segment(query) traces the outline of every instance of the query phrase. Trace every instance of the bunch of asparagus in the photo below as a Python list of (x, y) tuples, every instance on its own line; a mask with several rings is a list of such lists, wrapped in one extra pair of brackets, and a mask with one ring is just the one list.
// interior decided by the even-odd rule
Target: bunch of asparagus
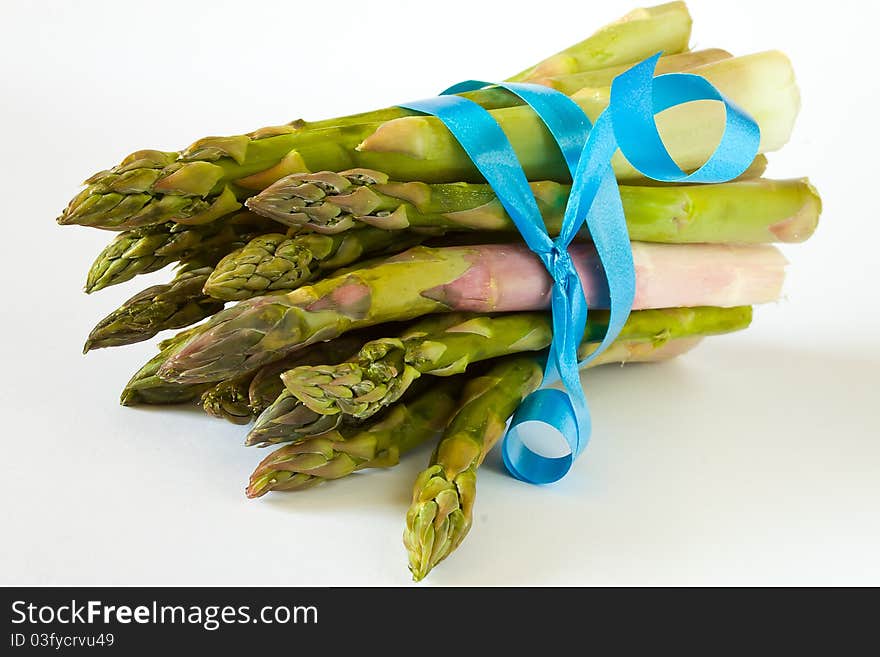
[[(208, 414), (251, 426), (246, 445), (278, 445), (251, 474), (247, 496), (303, 489), (368, 468), (394, 466), (405, 452), (425, 443), (437, 442), (428, 467), (417, 477), (403, 535), (412, 575), (419, 580), (461, 544), (471, 526), (478, 468), (522, 399), (539, 385), (552, 331), (548, 308), (551, 280), (538, 259), (525, 247), (498, 199), (457, 143), (438, 120), (394, 107), (317, 122), (298, 121), (237, 136), (204, 138), (179, 152), (141, 150), (88, 180), (57, 221), (118, 232), (89, 269), (85, 291), (92, 292), (177, 263), (177, 272), (168, 283), (145, 288), (99, 322), (86, 340), (85, 351), (146, 340), (167, 329), (184, 329), (159, 344), (159, 353), (133, 376), (122, 392), (123, 405), (199, 403)], [(822, 205), (809, 181), (762, 178), (767, 162), (762, 154), (740, 180), (718, 185), (668, 185), (645, 181), (618, 153), (612, 163), (619, 182), (638, 277), (634, 311), (616, 342), (590, 365), (670, 359), (689, 350), (704, 337), (747, 328), (754, 306), (779, 298), (786, 261), (771, 242), (802, 242), (814, 232)], [(789, 138), (800, 101), (790, 62), (778, 51), (735, 57), (722, 50), (688, 51), (692, 22), (683, 2), (636, 10), (583, 41), (508, 79), (550, 86), (570, 96), (594, 121), (607, 105), (611, 80), (631, 65), (662, 50), (658, 73), (688, 71), (705, 77), (758, 121), (761, 131), (760, 153), (778, 150)], [(562, 156), (540, 120), (514, 96), (496, 87), (461, 94), (488, 109), (506, 132), (528, 176), (549, 232), (558, 233), (571, 184)], [(724, 125), (714, 104), (696, 103), (662, 113), (657, 124), (670, 151), (684, 169), (695, 169), (710, 156)], [(590, 308), (607, 308), (607, 288), (586, 230), (571, 249)], [(580, 349), (583, 357), (595, 350), (607, 327), (607, 311), (591, 311)]]

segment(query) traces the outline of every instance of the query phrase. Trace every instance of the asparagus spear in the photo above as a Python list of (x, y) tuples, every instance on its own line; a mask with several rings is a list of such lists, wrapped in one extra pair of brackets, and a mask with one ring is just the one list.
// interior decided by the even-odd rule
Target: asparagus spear
[(189, 227), (171, 222), (120, 233), (98, 256), (89, 271), (85, 289), (88, 293), (130, 280), (138, 274), (156, 271), (174, 262), (194, 258), (211, 259), (215, 262), (231, 250), (240, 247), (255, 235), (271, 230), (277, 224), (249, 212), (242, 212), (206, 226)]
[[(428, 314), (457, 311), (486, 313), (543, 310), (549, 305), (551, 279), (541, 263), (523, 244), (493, 245), (436, 248), (417, 247), (369, 266), (325, 279), (290, 293), (246, 300), (215, 315), (198, 333), (163, 365), (159, 375), (170, 381), (193, 382), (219, 381), (247, 372), (314, 342), (331, 339), (347, 331), (393, 321), (404, 321)], [(725, 307), (763, 303), (777, 299), (784, 276), (785, 259), (771, 246), (661, 245), (634, 243), (632, 247), (637, 279), (634, 309), (715, 305)], [(607, 305), (605, 281), (591, 244), (576, 244), (569, 249), (591, 309)]]
[(135, 373), (126, 385), (121, 395), (120, 402), (123, 406), (177, 404), (189, 402), (197, 399), (211, 384), (186, 384), (170, 383), (159, 378), (158, 371), (160, 367), (174, 351), (196, 332), (194, 327), (180, 332), (172, 337), (159, 343), (159, 353), (150, 360)]
[(487, 453), (504, 433), (506, 422), (524, 398), (539, 386), (542, 378), (541, 360), (531, 356), (505, 358), (483, 376), (476, 378), (465, 387), (463, 401), (446, 430), (431, 459), (430, 466), (418, 476), (413, 490), (412, 503), (406, 515), (406, 528), (403, 539), (409, 556), (409, 566), (415, 581), (423, 579), (430, 570), (457, 548), (470, 529), (476, 488), (476, 471)]
[(296, 289), (317, 276), (319, 272), (332, 270), (355, 262), (367, 255), (400, 252), (423, 241), (428, 235), (410, 232), (400, 233), (377, 228), (368, 227), (339, 235), (302, 234), (291, 237), (280, 233), (272, 233), (256, 237), (243, 247), (226, 255), (205, 282), (204, 291), (213, 298), (225, 300), (240, 300), (275, 291)]
[[(331, 416), (318, 414), (304, 406), (298, 399), (285, 389), (258, 417), (244, 443), (248, 446), (264, 446), (288, 442), (296, 442), (337, 429), (342, 425), (343, 416), (339, 415)], [(359, 424), (354, 422), (345, 422), (352, 425)]]
[(133, 296), (97, 324), (90, 333), (84, 347), (84, 354), (93, 349), (130, 344), (149, 339), (162, 330), (186, 327), (214, 314), (223, 308), (224, 303), (206, 295), (201, 291), (213, 270), (210, 259), (187, 261), (170, 283), (152, 286)]
[(225, 419), (235, 424), (248, 424), (253, 418), (253, 412), (249, 404), (248, 391), (253, 375), (245, 375), (245, 376), (223, 381), (205, 391), (201, 397), (201, 403), (204, 411), (208, 414), (221, 419)]
[[(418, 476), (413, 490), (412, 503), (407, 513), (404, 539), (414, 580), (419, 581), (461, 544), (471, 527), (476, 491), (477, 470), (488, 453), (504, 433), (506, 423), (524, 398), (540, 384), (542, 370), (542, 357), (536, 355), (508, 357), (499, 361), (486, 375), (469, 383), (464, 392), (465, 400), (450, 422), (432, 457), (429, 467)], [(657, 341), (649, 339), (618, 339), (587, 367), (592, 367), (615, 362), (655, 362), (674, 358), (692, 349), (702, 338), (696, 336)]]
[[(553, 331), (551, 318), (545, 313), (510, 313), (496, 316), (463, 314), (430, 317), (406, 330), (398, 338), (382, 338), (366, 343), (351, 361), (335, 365), (298, 366), (281, 375), (286, 388), (310, 410), (323, 415), (342, 414), (360, 419), (368, 418), (396, 401), (420, 375), (448, 376), (464, 372), (471, 363), (516, 353), (546, 349), (551, 343)], [(741, 330), (750, 325), (751, 307), (720, 308), (704, 307), (635, 311), (619, 335), (620, 340), (648, 339), (655, 343), (696, 335), (711, 335)], [(603, 337), (607, 328), (608, 312), (599, 311), (590, 314), (581, 347), (581, 358), (585, 357)]]
[(331, 418), (314, 413), (286, 391), (280, 376), (284, 372), (298, 366), (316, 364), (325, 361), (339, 363), (351, 357), (369, 338), (367, 333), (361, 332), (342, 336), (327, 342), (317, 344), (261, 368), (253, 378), (249, 391), (250, 407), (259, 414), (253, 427), (246, 438), (245, 444), (249, 446), (262, 446), (298, 440), (338, 428), (341, 424), (342, 417)]
[[(515, 226), (489, 185), (460, 183), (436, 184), (390, 182), (384, 173), (361, 169), (337, 173), (295, 174), (281, 179), (247, 202), (248, 207), (258, 213), (287, 225), (303, 227), (322, 233), (337, 234), (365, 224), (387, 230), (422, 228), (454, 230), (515, 231)], [(778, 241), (804, 241), (815, 231), (822, 205), (814, 187), (806, 180), (774, 181), (767, 179), (714, 185), (658, 186), (621, 186), (620, 191), (631, 239), (638, 241), (677, 243), (760, 243)], [(545, 181), (532, 183), (531, 187), (548, 230), (554, 236), (560, 231), (571, 185)]]
[(272, 490), (280, 491), (299, 490), (314, 486), (327, 480), (345, 477), (358, 470), (377, 467), (390, 467), (397, 464), (401, 455), (421, 444), (439, 437), (454, 409), (458, 382), (452, 379), (419, 394), (412, 401), (402, 400), (369, 424), (358, 426), (344, 426), (332, 431), (283, 446), (273, 452), (261, 462), (251, 476), (247, 492), (249, 498), (259, 497)]
[(285, 388), (279, 375), (286, 371), (297, 366), (325, 362), (340, 362), (348, 358), (360, 348), (370, 337), (363, 333), (351, 333), (327, 342), (312, 345), (309, 349), (295, 352), (284, 358), (268, 364), (257, 371), (250, 384), (248, 391), (249, 404), (254, 414), (258, 415), (268, 408), (281, 394)]
[[(119, 230), (169, 221), (192, 224), (208, 223), (239, 208), (241, 199), (288, 173), (323, 169), (338, 170), (351, 167), (349, 160), (354, 147), (381, 123), (358, 123), (356, 118), (349, 121), (335, 121), (333, 126), (322, 130), (302, 130), (301, 123), (261, 129), (249, 134), (229, 137), (210, 137), (197, 141), (181, 153), (150, 150), (136, 151), (111, 170), (99, 172), (84, 182), (88, 186), (71, 201), (58, 221), (62, 224), (76, 224)], [(660, 50), (672, 53), (686, 50), (690, 32), (690, 18), (683, 2), (637, 12), (567, 50), (516, 76), (513, 80), (528, 81), (555, 73), (580, 71), (637, 61)], [(491, 98), (498, 98), (499, 91), (484, 93), (491, 107)]]
[(275, 402), (284, 389), (280, 375), (287, 370), (300, 366), (322, 362), (340, 362), (359, 349), (370, 336), (363, 333), (355, 333), (339, 337), (334, 340), (314, 345), (309, 349), (294, 353), (277, 361), (272, 362), (253, 373), (221, 382), (206, 391), (201, 400), (204, 409), (208, 414), (240, 424), (246, 424), (265, 410)]

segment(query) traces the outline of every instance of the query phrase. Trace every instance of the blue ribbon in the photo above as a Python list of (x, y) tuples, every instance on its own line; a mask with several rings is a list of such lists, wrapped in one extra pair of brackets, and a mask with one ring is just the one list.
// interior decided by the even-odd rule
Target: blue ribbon
[[(400, 106), (438, 117), (451, 132), (492, 188), (531, 250), (540, 258), (552, 278), (551, 308), (554, 333), (541, 388), (527, 397), (514, 416), (502, 446), (503, 461), (513, 476), (530, 483), (552, 483), (562, 478), (588, 443), (591, 429), (590, 414), (578, 370), (602, 353), (620, 333), (633, 306), (636, 284), (631, 248), (622, 205), (610, 160), (618, 148), (634, 168), (649, 178), (664, 182), (721, 183), (742, 175), (757, 154), (761, 135), (757, 123), (703, 78), (689, 74), (653, 75), (659, 54), (628, 70), (613, 80), (609, 105), (593, 125), (578, 104), (558, 91), (538, 85), (518, 83), (496, 84), (521, 98), (538, 115), (553, 136), (570, 171), (573, 183), (559, 236), (550, 238), (525, 174), (505, 133), (487, 110), (456, 94), (492, 84), (476, 80), (456, 84), (435, 98), (406, 103)], [(700, 169), (688, 175), (670, 157), (656, 128), (654, 115), (674, 106), (698, 100), (719, 100), (727, 110), (724, 134), (714, 153)], [(584, 291), (567, 248), (585, 223), (591, 236), (608, 284), (610, 316), (607, 330), (598, 348), (584, 362), (577, 361), (577, 349), (585, 331), (588, 312)], [(525, 445), (521, 431), (525, 422), (540, 422), (559, 433), (568, 444), (569, 454), (550, 458), (535, 452)], [(564, 390), (547, 387), (560, 379)]]

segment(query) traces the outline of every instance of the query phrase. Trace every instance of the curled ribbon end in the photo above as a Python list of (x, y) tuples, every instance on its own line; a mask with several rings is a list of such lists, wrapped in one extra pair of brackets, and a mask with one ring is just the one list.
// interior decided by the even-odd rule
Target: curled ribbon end
[[(590, 431), (589, 425), (580, 424), (569, 397), (564, 391), (545, 387), (533, 393), (524, 400), (515, 414), (502, 444), (502, 459), (509, 472), (519, 480), (534, 484), (549, 484), (561, 480), (568, 472), (576, 456), (582, 450)], [(549, 456), (536, 452), (526, 444), (525, 423), (540, 423), (544, 428), (539, 442), (543, 448), (567, 443), (569, 453), (559, 456)], [(536, 440), (529, 440), (533, 445)]]

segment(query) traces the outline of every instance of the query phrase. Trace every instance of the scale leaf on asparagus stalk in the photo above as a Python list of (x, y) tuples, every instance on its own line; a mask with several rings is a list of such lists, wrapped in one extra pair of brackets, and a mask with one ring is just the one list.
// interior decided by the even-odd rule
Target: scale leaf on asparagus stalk
[[(542, 310), (548, 306), (551, 280), (540, 261), (521, 243), (438, 248), (417, 247), (373, 264), (322, 280), (293, 292), (246, 300), (217, 314), (160, 368), (160, 375), (168, 380), (192, 383), (218, 381), (246, 373), (307, 345), (334, 338), (342, 333), (391, 321), (405, 321), (429, 314), (459, 311), (485, 313)], [(634, 309), (678, 307), (751, 305), (775, 301), (780, 293), (786, 261), (774, 246), (664, 245), (632, 243), (637, 282)], [(591, 309), (607, 305), (606, 282), (591, 244), (576, 244), (569, 249)]]
[[(335, 365), (299, 366), (281, 375), (286, 389), (311, 410), (322, 415), (341, 414), (359, 419), (368, 418), (397, 401), (415, 380), (424, 374), (444, 377), (464, 372), (472, 363), (522, 352), (543, 350), (551, 345), (553, 330), (551, 317), (546, 313), (507, 313), (499, 315), (454, 314), (429, 317), (406, 330), (398, 338), (383, 338), (366, 343), (351, 361)], [(713, 335), (745, 329), (751, 321), (751, 307), (728, 308), (673, 308), (632, 312), (619, 336), (621, 340), (647, 340), (657, 342), (699, 335)], [(581, 348), (583, 359), (601, 341), (607, 328), (608, 311), (595, 311), (590, 313)]]
[[(327, 234), (337, 234), (366, 225), (387, 230), (428, 229), (456, 231), (514, 232), (515, 225), (489, 185), (464, 183), (428, 184), (417, 182), (390, 182), (386, 173), (356, 169), (337, 173), (295, 174), (282, 179), (248, 201), (249, 209), (277, 221)], [(677, 243), (759, 243), (804, 241), (815, 231), (821, 209), (821, 202), (815, 189), (805, 180), (753, 180), (714, 185), (654, 186), (621, 186), (620, 191), (630, 237), (634, 241)], [(530, 184), (549, 233), (556, 236), (561, 226), (571, 185), (544, 181)]]

